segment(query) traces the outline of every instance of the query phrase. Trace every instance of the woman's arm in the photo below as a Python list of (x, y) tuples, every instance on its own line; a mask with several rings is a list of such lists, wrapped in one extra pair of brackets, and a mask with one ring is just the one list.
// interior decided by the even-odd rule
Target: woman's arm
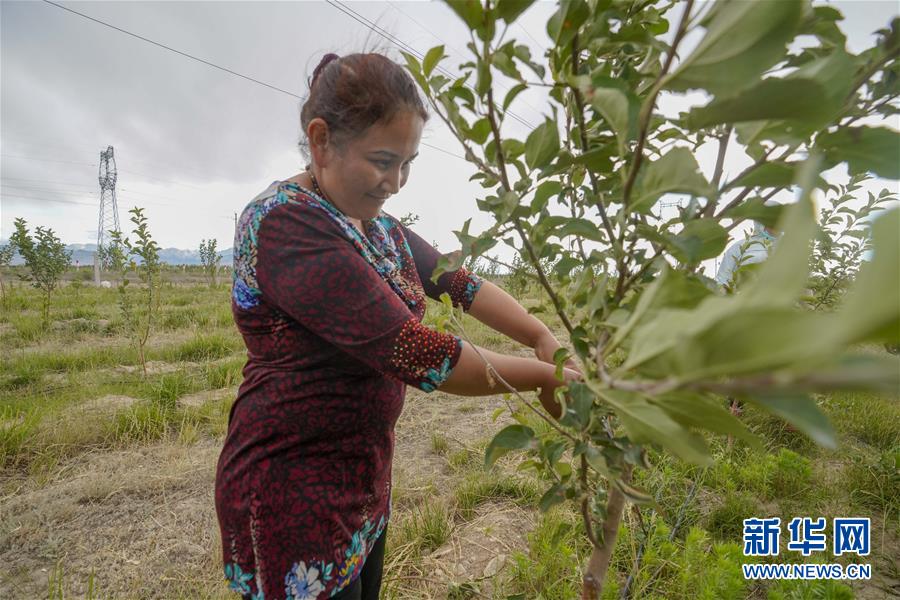
[[(547, 326), (541, 321), (532, 315), (511, 296), (501, 288), (485, 280), (470, 307), (468, 313), (493, 329), (525, 345), (534, 349), (536, 357), (543, 362), (553, 364), (553, 355), (561, 345)], [(574, 368), (574, 363), (567, 363), (570, 368)]]
[(529, 347), (534, 348), (542, 337), (553, 336), (548, 327), (538, 319), (529, 313), (510, 295), (501, 288), (489, 281), (485, 280), (470, 307), (468, 313), (489, 327)]
[(561, 408), (554, 398), (554, 389), (580, 377), (578, 373), (564, 368), (563, 375), (565, 381), (559, 381), (555, 376), (555, 366), (532, 359), (501, 354), (479, 347), (477, 352), (469, 343), (463, 342), (459, 359), (449, 376), (438, 389), (445, 392), (457, 395), (475, 396), (504, 393), (508, 391), (499, 381), (492, 382), (488, 378), (486, 366), (479, 353), (491, 364), (501, 378), (518, 391), (528, 391), (539, 390), (539, 398), (543, 407), (555, 418), (560, 418)]

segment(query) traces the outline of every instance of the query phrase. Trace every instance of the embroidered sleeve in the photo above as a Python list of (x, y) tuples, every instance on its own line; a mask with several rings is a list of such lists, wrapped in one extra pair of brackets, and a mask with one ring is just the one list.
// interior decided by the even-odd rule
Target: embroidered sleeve
[(417, 319), (413, 318), (406, 322), (397, 337), (391, 359), (392, 366), (399, 378), (427, 392), (435, 390), (448, 378), (453, 367), (457, 363), (462, 348), (460, 339), (452, 335), (437, 332), (422, 325)]
[(259, 227), (256, 271), (260, 292), (260, 301), (271, 305), (299, 323), (306, 330), (378, 371), (427, 391), (433, 391), (446, 380), (459, 358), (462, 343), (455, 336), (438, 332), (421, 325), (403, 301), (322, 212), (296, 203), (273, 208)]
[(436, 284), (431, 281), (431, 277), (439, 259), (442, 255), (430, 244), (406, 227), (402, 227), (403, 231), (409, 244), (423, 288), (427, 296), (435, 300), (439, 299), (442, 293), (449, 293), (454, 306), (462, 306), (463, 310), (467, 312), (483, 282), (482, 278), (464, 268), (460, 268), (456, 272), (445, 273), (440, 276)]

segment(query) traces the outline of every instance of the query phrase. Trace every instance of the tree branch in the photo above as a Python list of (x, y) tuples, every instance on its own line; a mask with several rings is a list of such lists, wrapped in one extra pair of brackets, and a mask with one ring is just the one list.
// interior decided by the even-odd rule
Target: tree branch
[(679, 44), (686, 33), (690, 15), (693, 5), (693, 0), (687, 0), (677, 31), (662, 69), (651, 87), (649, 95), (642, 108), (639, 119), (639, 133), (637, 143), (634, 152), (634, 161), (628, 175), (623, 191), (623, 209), (627, 208), (631, 192), (643, 159), (643, 148), (646, 141), (650, 119), (654, 109), (657, 96), (661, 90), (664, 79), (672, 65)]

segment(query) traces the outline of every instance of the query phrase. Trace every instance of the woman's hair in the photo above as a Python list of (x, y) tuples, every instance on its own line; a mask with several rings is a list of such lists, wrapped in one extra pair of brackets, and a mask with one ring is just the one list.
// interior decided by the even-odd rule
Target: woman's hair
[(394, 115), (403, 110), (414, 112), (427, 122), (428, 114), (414, 80), (403, 68), (382, 54), (376, 53), (358, 53), (340, 57), (334, 54), (326, 54), (316, 68), (309, 82), (309, 94), (301, 110), (301, 136), (299, 147), (306, 158), (311, 159), (306, 134), (308, 124), (317, 117), (324, 120), (335, 143), (340, 145), (361, 135), (372, 125), (381, 121), (389, 121)]

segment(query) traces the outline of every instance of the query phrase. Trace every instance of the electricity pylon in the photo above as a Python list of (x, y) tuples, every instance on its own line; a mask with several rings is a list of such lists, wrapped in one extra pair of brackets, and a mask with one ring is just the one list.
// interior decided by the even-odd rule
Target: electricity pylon
[(119, 231), (120, 229), (116, 197), (116, 189), (117, 173), (113, 146), (108, 146), (106, 150), (100, 153), (99, 178), (101, 193), (98, 226), (97, 251), (104, 267), (108, 261), (107, 249), (109, 230)]

